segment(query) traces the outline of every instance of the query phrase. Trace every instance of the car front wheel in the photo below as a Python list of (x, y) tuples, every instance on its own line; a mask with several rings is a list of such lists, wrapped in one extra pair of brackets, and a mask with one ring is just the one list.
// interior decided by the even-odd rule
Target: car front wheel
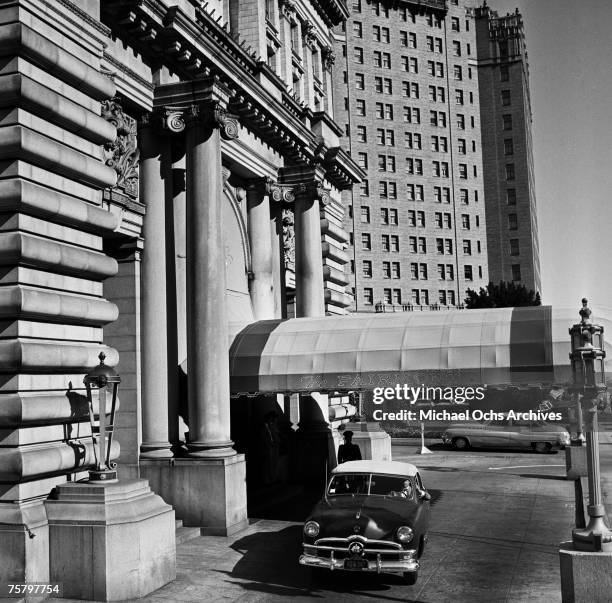
[(403, 577), (405, 584), (409, 585), (413, 585), (416, 584), (418, 577), (418, 572), (414, 571), (416, 572), (404, 572)]
[(547, 442), (536, 442), (532, 444), (532, 445), (535, 452), (541, 454), (548, 453), (551, 449), (551, 444)]
[(452, 442), (455, 449), (460, 450), (465, 450), (469, 448), (469, 443), (467, 439), (462, 437), (455, 437)]

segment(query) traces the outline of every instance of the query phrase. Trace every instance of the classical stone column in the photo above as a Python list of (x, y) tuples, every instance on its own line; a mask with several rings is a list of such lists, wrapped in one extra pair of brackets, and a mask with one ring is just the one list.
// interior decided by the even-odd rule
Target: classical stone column
[(141, 154), (140, 167), (141, 198), (147, 208), (143, 228), (144, 246), (141, 269), (141, 325), (142, 357), (142, 433), (141, 458), (167, 458), (172, 456), (168, 433), (168, 347), (166, 281), (166, 224), (165, 187), (162, 170), (161, 145), (153, 130), (153, 126), (146, 120), (141, 125), (139, 133)]
[(266, 178), (250, 181), (247, 190), (248, 231), (251, 256), (251, 269), (252, 275), (249, 286), (255, 320), (273, 319), (277, 315), (274, 271), (275, 265), (279, 265), (278, 252), (278, 244), (273, 245), (272, 230), (276, 228), (272, 221), (270, 202), (278, 204), (284, 201), (293, 201), (293, 195), (291, 189), (274, 185), (272, 181)]
[(295, 197), (295, 271), (296, 293), (296, 317), (316, 317), (325, 315), (321, 235), (320, 222), (319, 200), (325, 203), (329, 199), (329, 195), (320, 187), (313, 183), (294, 187)]
[(215, 101), (192, 106), (187, 120), (186, 139), (187, 199), (187, 222), (186, 241), (187, 263), (187, 331), (189, 418), (189, 439), (188, 446), (191, 456), (209, 458), (235, 456), (230, 437), (230, 407), (228, 333), (225, 297), (226, 293), (225, 246), (222, 224), (222, 201), (223, 179), (221, 159), (221, 135), (227, 138), (237, 137), (237, 124), (226, 119), (223, 111)]

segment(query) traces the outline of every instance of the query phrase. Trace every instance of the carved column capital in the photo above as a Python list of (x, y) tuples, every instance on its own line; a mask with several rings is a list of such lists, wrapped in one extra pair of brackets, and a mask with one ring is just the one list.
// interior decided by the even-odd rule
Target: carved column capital
[(197, 123), (209, 128), (219, 128), (221, 137), (226, 140), (232, 140), (238, 138), (239, 130), (238, 121), (236, 117), (229, 114), (219, 101), (212, 100), (199, 103), (195, 103), (186, 107), (172, 106), (166, 106), (160, 109), (160, 115), (162, 128), (170, 133), (182, 133), (190, 124)]
[(255, 179), (250, 181), (247, 187), (249, 193), (262, 197), (268, 195), (273, 202), (277, 203), (292, 204), (295, 200), (295, 196), (293, 191), (293, 187), (279, 184), (270, 178), (266, 177)]
[(320, 204), (324, 206), (328, 205), (331, 201), (330, 191), (324, 188), (321, 183), (315, 181), (313, 182), (301, 183), (294, 186), (293, 190), (296, 197), (300, 196), (305, 198), (309, 201), (314, 200), (319, 201)]
[(170, 133), (180, 133), (184, 131), (186, 126), (185, 115), (184, 109), (179, 107), (165, 106), (159, 110), (162, 129)]

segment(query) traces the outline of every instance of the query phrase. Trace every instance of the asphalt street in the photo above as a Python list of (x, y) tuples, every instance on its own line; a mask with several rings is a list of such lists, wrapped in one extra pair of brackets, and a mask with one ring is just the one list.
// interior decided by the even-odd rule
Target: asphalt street
[[(419, 580), (415, 586), (405, 586), (399, 577), (337, 572), (319, 577), (297, 563), (301, 548), (301, 523), (317, 494), (304, 494), (268, 507), (265, 519), (254, 519), (248, 530), (233, 538), (203, 537), (178, 545), (178, 580), (148, 596), (144, 601), (285, 601), (289, 599), (351, 601), (487, 602), (560, 601), (558, 546), (561, 541), (570, 539), (574, 520), (574, 485), (565, 479), (564, 453), (539, 455), (528, 452), (469, 451), (461, 453), (433, 446), (434, 454), (419, 456), (413, 446), (396, 446), (393, 450), (393, 459), (412, 461), (421, 468), (424, 482), (432, 495), (432, 517), (429, 542), (422, 560)], [(602, 445), (602, 463), (612, 463), (612, 445)]]

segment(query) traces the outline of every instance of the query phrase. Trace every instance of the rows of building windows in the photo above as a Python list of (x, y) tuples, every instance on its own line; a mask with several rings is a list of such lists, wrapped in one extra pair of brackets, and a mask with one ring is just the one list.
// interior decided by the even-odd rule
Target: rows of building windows
[[(383, 279), (401, 279), (401, 263), (397, 261), (381, 261), (381, 274)], [(421, 262), (410, 262), (410, 276), (412, 280), (429, 280), (428, 267), (427, 263)], [(455, 281), (455, 266), (452, 264), (436, 264), (437, 279), (440, 281)], [(373, 264), (372, 260), (362, 260), (361, 265), (361, 276), (368, 279), (373, 277)], [(473, 280), (473, 265), (463, 265), (464, 280)], [(480, 275), (482, 276), (481, 267), (479, 266)]]
[[(400, 235), (381, 234), (381, 250), (384, 252), (400, 252)], [(408, 238), (408, 248), (411, 253), (427, 253), (427, 238), (423, 236), (410, 235)], [(453, 255), (453, 241), (449, 238), (443, 238), (437, 237), (435, 241), (436, 252), (440, 255)], [(364, 231), (361, 235), (361, 251), (372, 251), (372, 233)], [(463, 255), (472, 255), (472, 242), (468, 239), (462, 240)], [(513, 239), (515, 247), (511, 247), (511, 254), (518, 255), (518, 239)], [(369, 208), (362, 208), (362, 215), (369, 221), (370, 217)], [(476, 241), (477, 245), (477, 252), (480, 253), (481, 249), (480, 241)], [(350, 237), (351, 245), (354, 245), (354, 239), (352, 231)], [(419, 220), (418, 216), (414, 216), (415, 223)], [(389, 219), (386, 215), (383, 219)], [(388, 222), (381, 222), (386, 225)], [(512, 252), (513, 248), (517, 253)], [(394, 219), (398, 219), (396, 214)]]
[[(398, 199), (398, 192), (397, 183), (393, 181), (381, 180), (378, 184), (378, 196), (382, 199)], [(425, 202), (424, 186), (420, 184), (407, 183), (405, 200)], [(451, 187), (433, 186), (433, 199), (435, 203), (451, 204)], [(360, 197), (370, 197), (370, 180), (364, 179), (359, 185)], [(459, 202), (463, 205), (470, 205), (469, 190), (462, 187), (459, 191)], [(516, 189), (507, 189), (507, 196), (508, 205), (516, 205)], [(412, 162), (407, 169), (413, 169), (415, 174), (419, 173), (420, 168), (420, 164)], [(363, 167), (367, 165), (367, 157), (358, 158), (358, 164)], [(477, 204), (479, 199), (478, 190), (473, 190), (473, 201)], [(444, 171), (449, 168), (447, 163), (446, 167), (438, 162), (441, 175)]]
[[(376, 119), (394, 121), (394, 104), (376, 101), (374, 107), (374, 114)], [(414, 124), (421, 124), (421, 108), (405, 105), (402, 112), (402, 120), (407, 123)], [(429, 124), (435, 127), (446, 128), (448, 123), (448, 115), (446, 111), (430, 110), (429, 119)], [(355, 115), (359, 117), (365, 117), (367, 113), (366, 99), (358, 99), (355, 99)], [(466, 130), (466, 115), (461, 113), (456, 113), (454, 117), (456, 128), (460, 130)], [(387, 90), (387, 85), (392, 91), (392, 84), (391, 80), (386, 81), (386, 78), (381, 78), (380, 86), (382, 86), (381, 91)], [(470, 126), (473, 130), (476, 126), (475, 117), (471, 114), (470, 119)], [(345, 99), (345, 109), (349, 109), (348, 100), (348, 96)], [(472, 144), (474, 149), (475, 143)], [(378, 82), (376, 86), (378, 90)]]
[[(407, 303), (419, 306), (430, 304), (430, 291), (427, 289), (410, 289), (409, 301), (407, 301), (401, 288), (383, 288), (381, 302), (387, 305), (401, 305)], [(456, 306), (456, 292), (453, 290), (444, 290), (440, 289), (437, 294), (438, 298), (437, 303), (444, 306)], [(363, 288), (363, 298), (366, 305), (374, 305), (374, 289), (369, 287)]]

